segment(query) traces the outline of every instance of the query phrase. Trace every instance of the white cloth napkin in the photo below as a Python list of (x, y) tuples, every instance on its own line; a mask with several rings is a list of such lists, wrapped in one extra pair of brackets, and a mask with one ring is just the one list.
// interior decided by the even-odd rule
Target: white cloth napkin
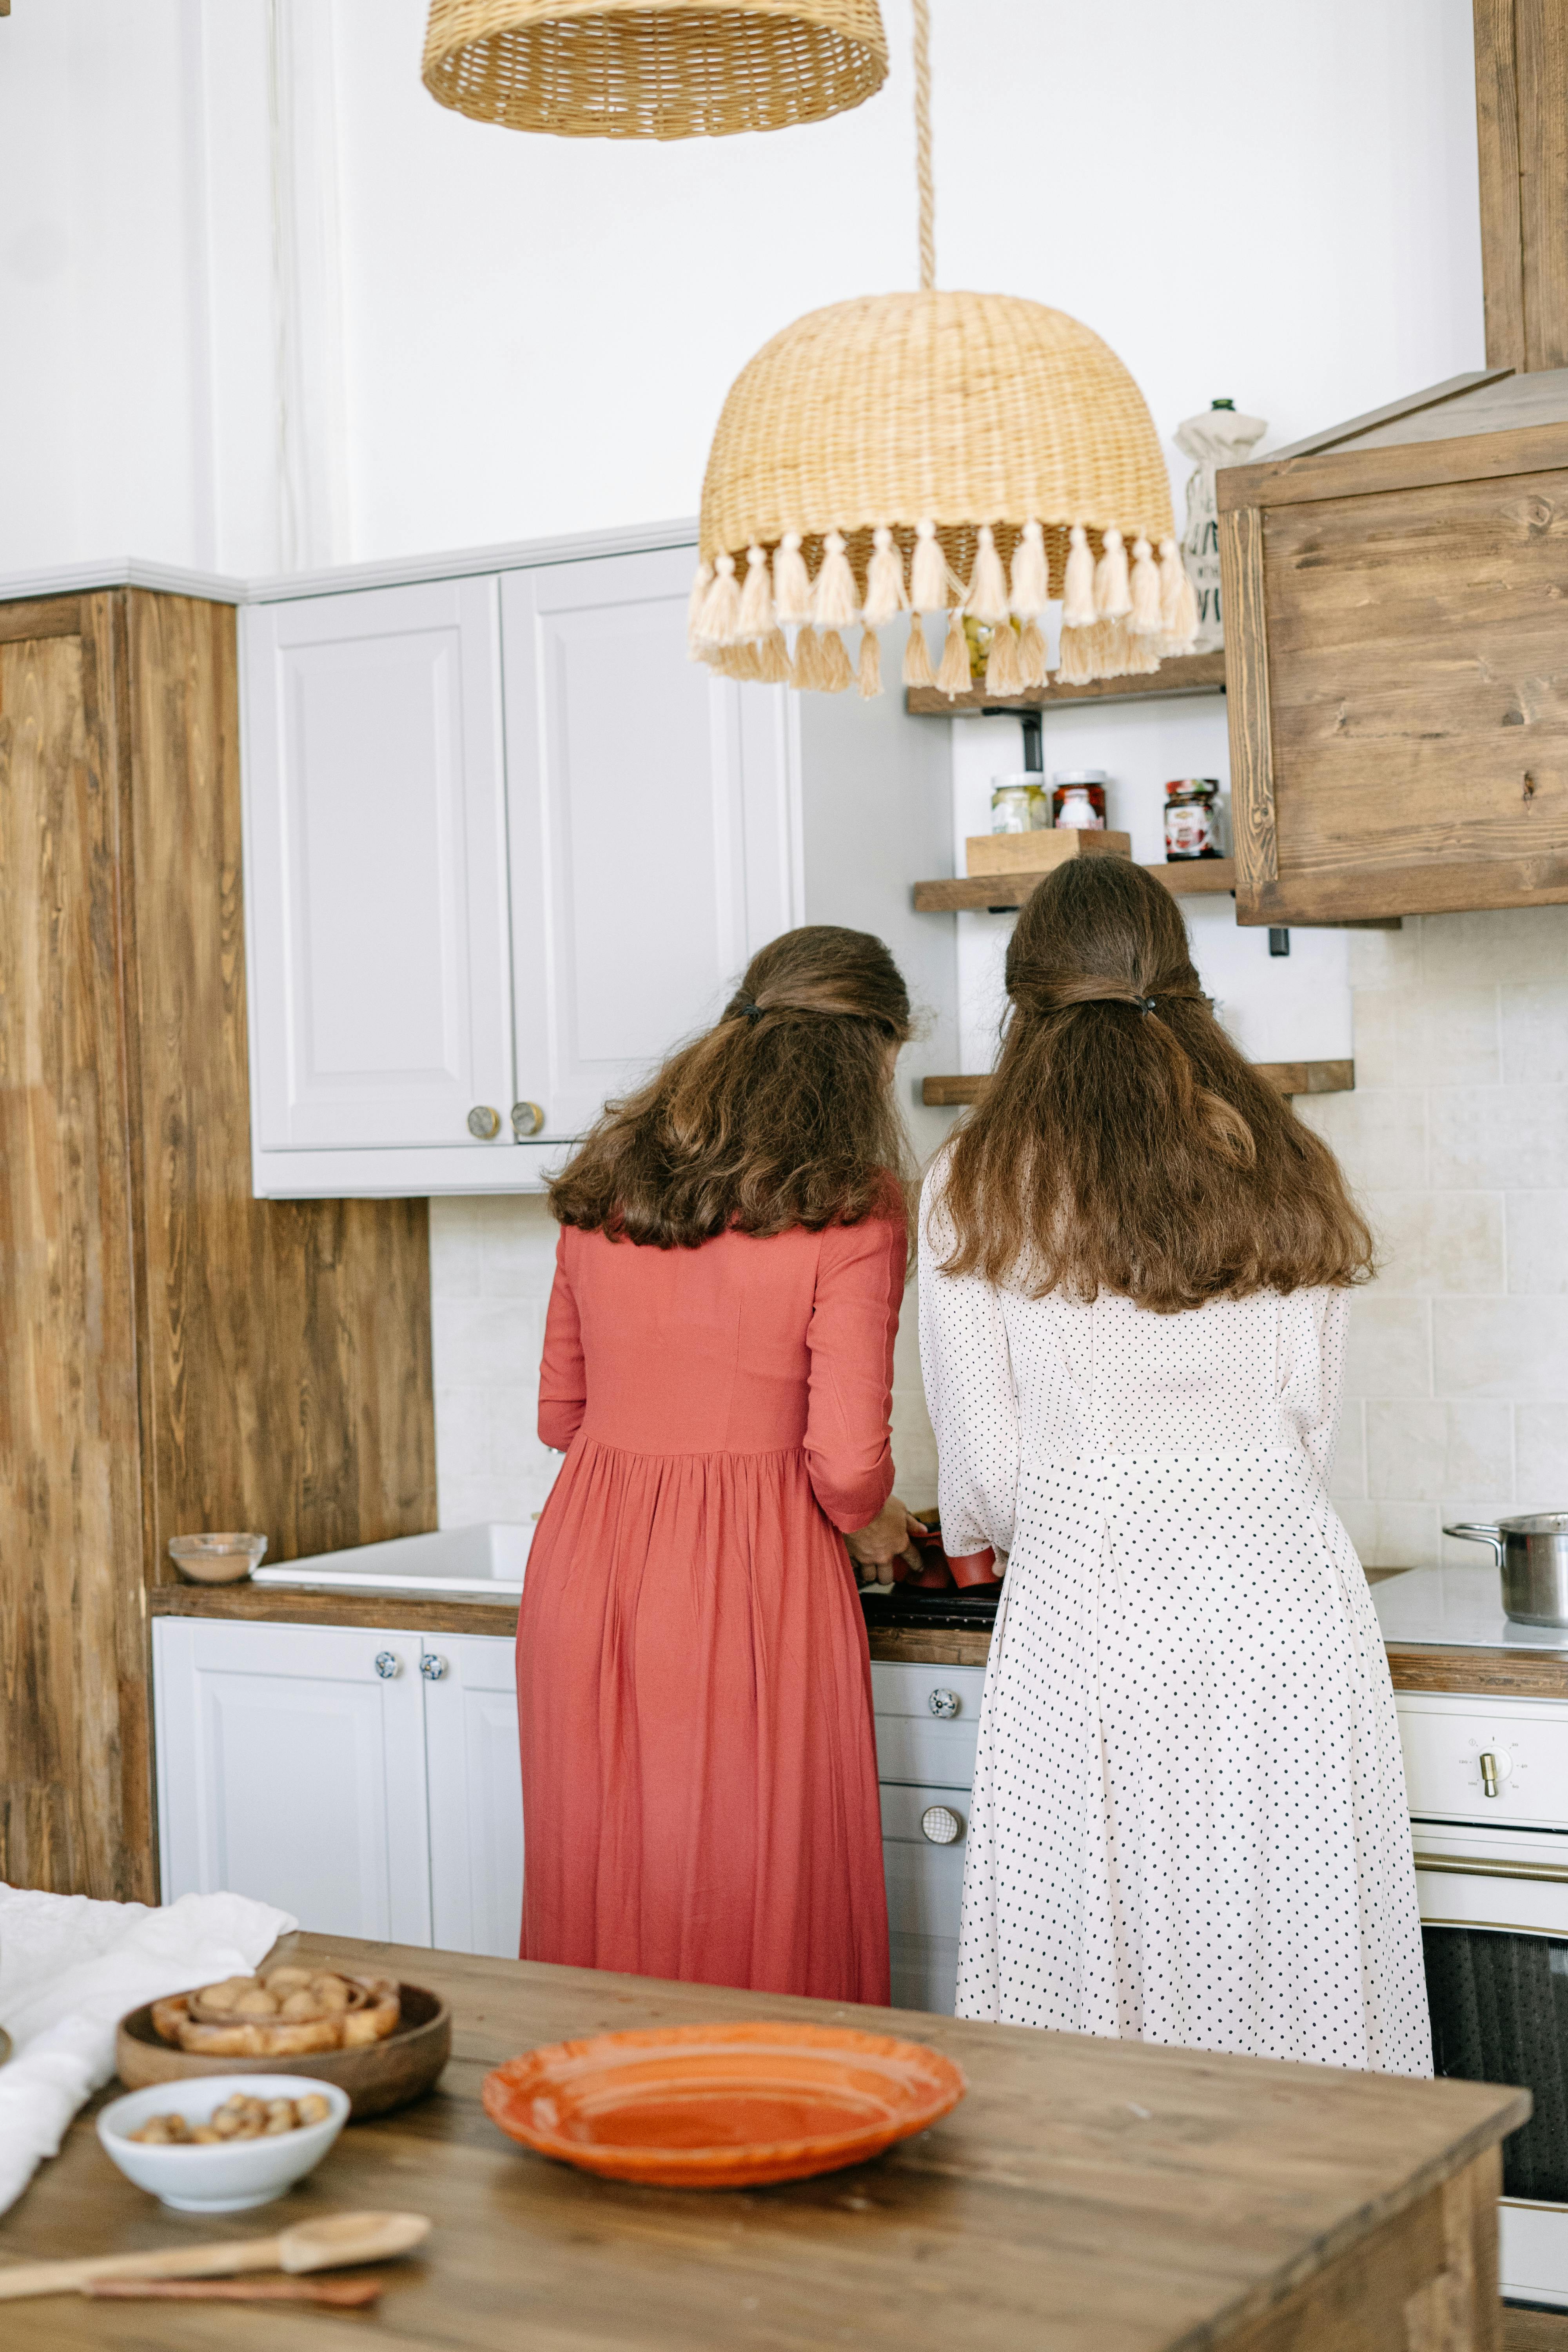
[(254, 1969), (279, 1937), (299, 1925), (290, 1915), (258, 1901), (230, 1893), (186, 1895), (161, 1908), (12, 1888), (0, 1882), (0, 2022), (12, 2037), (16, 2054), (0, 2071), (0, 2214), (20, 2196), (40, 2160), (55, 2154), (76, 2110), (113, 2074), (116, 2025), (128, 2011), (168, 1994)]

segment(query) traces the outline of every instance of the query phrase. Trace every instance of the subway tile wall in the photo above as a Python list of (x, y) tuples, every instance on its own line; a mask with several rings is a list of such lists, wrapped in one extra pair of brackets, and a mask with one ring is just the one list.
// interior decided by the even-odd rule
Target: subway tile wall
[(1297, 1104), (1338, 1153), (1375, 1230), (1383, 1271), (1352, 1302), (1342, 1422), (1331, 1489), (1366, 1566), (1485, 1563), (1484, 1550), (1441, 1535), (1443, 1520), (1568, 1507), (1568, 906), (1409, 919), (1398, 933), (1352, 933), (1355, 1091)]
[[(539, 1367), (558, 1228), (540, 1194), (431, 1199), (430, 1211), (432, 1318), (439, 1525), (447, 1528), (491, 1519), (525, 1524), (538, 1517), (560, 1460), (535, 1435)], [(925, 1411), (919, 1367), (913, 1283), (906, 1295), (895, 1359), (893, 1449), (900, 1493), (912, 1508), (936, 1502), (936, 1449)]]

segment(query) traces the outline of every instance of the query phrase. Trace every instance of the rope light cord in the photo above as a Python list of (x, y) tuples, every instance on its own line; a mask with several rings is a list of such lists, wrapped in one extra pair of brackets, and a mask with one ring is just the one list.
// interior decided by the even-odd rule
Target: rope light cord
[(929, 0), (913, 0), (913, 53), (915, 92), (916, 169), (919, 206), (920, 284), (922, 292), (935, 289), (934, 194), (931, 156), (930, 29)]

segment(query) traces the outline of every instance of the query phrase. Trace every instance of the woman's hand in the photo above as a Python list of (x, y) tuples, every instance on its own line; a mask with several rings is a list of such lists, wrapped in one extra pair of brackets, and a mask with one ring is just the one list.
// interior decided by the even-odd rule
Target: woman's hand
[(845, 1540), (851, 1559), (858, 1566), (890, 1570), (892, 1562), (901, 1556), (912, 1569), (921, 1564), (914, 1547), (918, 1538), (926, 1532), (896, 1495), (890, 1496), (875, 1518), (860, 1530), (846, 1535)]

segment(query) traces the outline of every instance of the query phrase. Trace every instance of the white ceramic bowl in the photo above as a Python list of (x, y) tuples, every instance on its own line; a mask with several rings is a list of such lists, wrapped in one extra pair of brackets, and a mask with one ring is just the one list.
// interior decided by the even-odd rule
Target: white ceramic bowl
[[(334, 2084), (301, 2075), (234, 2074), (187, 2078), (132, 2092), (108, 2105), (96, 2118), (99, 2138), (109, 2158), (126, 2177), (175, 2210), (213, 2213), (247, 2209), (271, 2201), (314, 2168), (334, 2142), (350, 2112), (350, 2097)], [(128, 2137), (154, 2116), (179, 2112), (189, 2126), (203, 2123), (236, 2092), (267, 2099), (319, 2094), (331, 2109), (326, 2120), (270, 2137), (198, 2145), (149, 2145)]]

